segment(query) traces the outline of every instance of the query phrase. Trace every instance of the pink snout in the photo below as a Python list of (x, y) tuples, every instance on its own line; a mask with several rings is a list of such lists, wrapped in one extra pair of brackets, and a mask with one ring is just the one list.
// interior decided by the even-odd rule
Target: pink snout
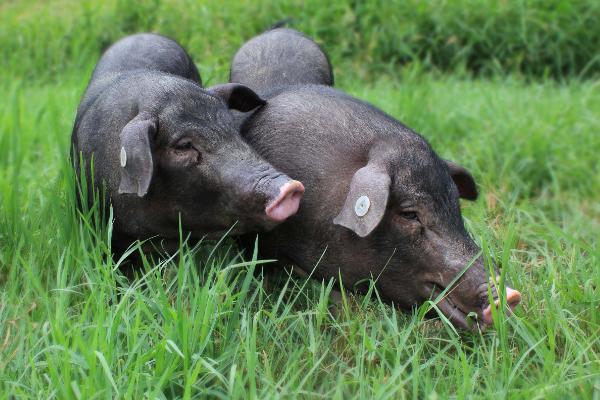
[[(516, 306), (520, 303), (521, 299), (521, 294), (519, 291), (506, 287), (506, 300), (507, 304), (512, 312)], [(483, 319), (485, 324), (489, 325), (493, 324), (492, 313), (492, 308), (491, 310), (492, 305), (488, 305), (483, 311)], [(500, 305), (500, 300), (498, 299), (494, 303), (494, 305), (497, 309)]]
[(265, 212), (270, 219), (276, 222), (281, 222), (293, 215), (298, 211), (300, 200), (305, 190), (304, 186), (300, 181), (292, 180), (281, 186), (279, 195), (271, 202), (266, 207)]

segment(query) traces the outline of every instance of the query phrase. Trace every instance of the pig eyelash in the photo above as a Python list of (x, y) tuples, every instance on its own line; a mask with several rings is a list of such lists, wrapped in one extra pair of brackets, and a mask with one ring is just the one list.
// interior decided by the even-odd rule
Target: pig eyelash
[(174, 145), (173, 147), (175, 150), (182, 151), (194, 150), (198, 151), (199, 150), (195, 148), (193, 143), (190, 141), (181, 141)]
[(177, 143), (174, 147), (176, 150), (183, 151), (195, 149), (192, 143), (188, 141), (187, 142)]
[(417, 212), (411, 211), (402, 211), (397, 214), (399, 217), (405, 220), (411, 221), (415, 221), (419, 222), (419, 218)]
[(192, 160), (192, 164), (196, 165), (200, 164), (202, 157), (201, 152), (195, 147), (191, 141), (182, 140), (176, 144), (173, 148), (177, 154), (186, 158), (190, 158), (190, 156)]
[(399, 213), (405, 218), (411, 220), (418, 219), (418, 216), (416, 212), (408, 211), (410, 212), (403, 212)]

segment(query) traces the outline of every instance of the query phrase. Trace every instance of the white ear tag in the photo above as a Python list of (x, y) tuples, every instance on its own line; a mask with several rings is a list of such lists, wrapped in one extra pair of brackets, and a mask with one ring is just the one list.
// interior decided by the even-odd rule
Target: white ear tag
[(126, 165), (127, 161), (127, 156), (126, 151), (124, 147), (121, 147), (120, 154), (120, 164), (123, 169)]
[(355, 212), (358, 217), (362, 217), (367, 214), (370, 207), (370, 201), (368, 197), (364, 195), (359, 197), (355, 204), (354, 208)]

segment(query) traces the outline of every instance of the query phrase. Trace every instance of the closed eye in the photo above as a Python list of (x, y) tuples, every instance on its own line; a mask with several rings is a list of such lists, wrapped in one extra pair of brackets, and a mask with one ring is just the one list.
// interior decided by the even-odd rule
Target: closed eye
[(419, 221), (419, 220), (417, 212), (411, 211), (403, 211), (398, 213), (398, 216), (405, 220), (410, 221)]
[(182, 139), (173, 146), (173, 156), (181, 161), (185, 159), (186, 165), (196, 165), (200, 164), (202, 158), (202, 154), (190, 139)]
[(183, 151), (195, 149), (191, 141), (180, 141), (182, 142), (178, 142), (174, 147), (176, 150)]
[(419, 219), (419, 217), (416, 212), (412, 211), (404, 211), (400, 213), (400, 215), (402, 218), (410, 220)]

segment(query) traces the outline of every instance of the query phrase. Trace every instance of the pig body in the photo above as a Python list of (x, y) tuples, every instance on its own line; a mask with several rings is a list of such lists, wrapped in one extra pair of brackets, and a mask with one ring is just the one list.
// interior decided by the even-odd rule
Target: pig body
[[(302, 64), (280, 62), (281, 49), (290, 41), (284, 38), (276, 44), (277, 35), (270, 35), (269, 47), (263, 46), (256, 67), (251, 62), (232, 64), (232, 76), (239, 77), (236, 82), (252, 84), (268, 98), (268, 104), (244, 122), (241, 133), (257, 151), (277, 168), (303, 181), (307, 189), (299, 213), (267, 234), (261, 235), (260, 248), (264, 256), (289, 262), (302, 272), (317, 278), (342, 278), (345, 287), (361, 290), (367, 279), (373, 278), (383, 299), (403, 308), (409, 308), (437, 296), (461, 273), (460, 278), (437, 305), (455, 325), (468, 327), (467, 315), (475, 311), (481, 324), (491, 324), (490, 290), (493, 303), (498, 304), (498, 290), (490, 282), (490, 272), (485, 266), (478, 247), (465, 230), (460, 211), (459, 196), (473, 201), (478, 196), (474, 180), (468, 171), (454, 163), (440, 159), (425, 139), (390, 116), (368, 104), (329, 87), (332, 81), (316, 78), (308, 85), (298, 70)], [(327, 60), (325, 56), (316, 58), (312, 51), (304, 52), (303, 47), (289, 47), (289, 59)], [(506, 287), (507, 304), (513, 309), (520, 300), (520, 293)], [(252, 50), (253, 38), (238, 52)], [(326, 69), (329, 64), (321, 61), (320, 71)], [(262, 60), (272, 60), (273, 70)], [(268, 48), (278, 49), (269, 53)]]
[(166, 73), (186, 78), (201, 84), (200, 75), (191, 57), (176, 41), (160, 35), (149, 33), (139, 33), (123, 38), (106, 50), (93, 72), (91, 82), (114, 73), (143, 69)]
[[(299, 213), (267, 234), (261, 235), (260, 246), (266, 256), (288, 261), (307, 274), (318, 264), (313, 274), (317, 278), (342, 278), (345, 286), (351, 288), (369, 278), (375, 279), (378, 290), (384, 299), (407, 309), (440, 293), (473, 260), (473, 264), (462, 276), (455, 287), (439, 304), (440, 309), (457, 325), (467, 327), (467, 313), (476, 311), (481, 321), (489, 321), (491, 312), (488, 297), (489, 272), (485, 268), (477, 246), (465, 230), (460, 212), (459, 195), (468, 199), (476, 199), (477, 191), (471, 175), (463, 168), (439, 158), (426, 140), (388, 115), (369, 105), (332, 88), (318, 85), (298, 85), (279, 90), (268, 96), (268, 104), (245, 122), (241, 132), (252, 146), (276, 168), (302, 180), (307, 188)], [(510, 289), (509, 305), (518, 303), (520, 295)], [(496, 290), (492, 289), (493, 296), (498, 297)]]
[[(234, 123), (230, 109), (249, 111), (264, 104), (264, 100), (243, 85), (229, 84), (205, 90), (200, 87), (197, 71), (185, 51), (174, 42), (160, 36), (145, 34), (141, 43), (149, 49), (131, 50), (130, 42), (140, 43), (140, 35), (126, 38), (112, 46), (100, 60), (78, 109), (72, 136), (75, 163), (78, 173), (80, 156), (89, 181), (92, 177), (96, 188), (102, 190), (106, 197), (105, 203), (113, 205), (115, 246), (122, 249), (135, 239), (144, 239), (157, 236), (169, 240), (178, 240), (180, 224), (185, 235), (190, 234), (192, 238), (219, 236), (236, 223), (233, 233), (269, 229), (296, 212), (303, 189), (302, 185), (275, 169), (246, 144)], [(165, 60), (163, 54), (180, 56)], [(158, 47), (164, 50), (157, 54), (150, 51)], [(93, 176), (89, 173), (93, 159)], [(154, 58), (158, 69), (152, 69)], [(154, 37), (159, 45), (151, 45)]]
[(230, 72), (230, 82), (243, 83), (259, 93), (271, 90), (280, 86), (287, 86), (291, 83), (334, 85), (334, 80), (332, 68), (327, 55), (314, 41), (296, 30), (284, 28), (278, 28), (267, 31), (244, 44), (237, 52), (233, 59)]

